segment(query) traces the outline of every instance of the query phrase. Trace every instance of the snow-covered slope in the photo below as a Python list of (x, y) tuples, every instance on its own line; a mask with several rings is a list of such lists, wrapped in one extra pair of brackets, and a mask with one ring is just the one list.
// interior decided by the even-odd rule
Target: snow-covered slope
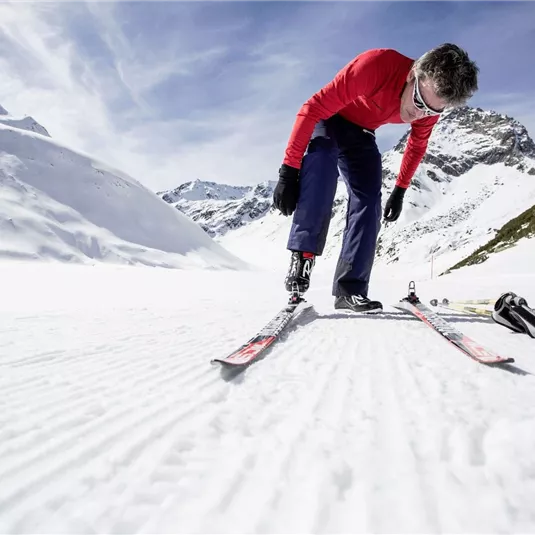
[[(535, 204), (535, 144), (524, 127), (514, 119), (492, 112), (469, 108), (462, 108), (445, 115), (436, 126), (430, 141), (427, 153), (417, 171), (405, 201), (405, 209), (398, 223), (385, 228), (381, 235), (379, 255), (386, 262), (422, 263), (434, 257), (444, 269), (454, 264), (491, 239), (500, 227)], [(395, 148), (384, 156), (386, 190), (390, 191), (395, 181), (395, 171), (399, 168), (406, 139), (406, 135)]]
[[(377, 265), (399, 263), (418, 265), (422, 263), (437, 262), (437, 269), (447, 269), (493, 237), (497, 229), (535, 203), (535, 145), (524, 127), (512, 118), (494, 112), (465, 107), (446, 113), (435, 128), (424, 161), (419, 167), (406, 196), (404, 210), (399, 221), (394, 224), (383, 225), (377, 255)], [(221, 195), (216, 202), (197, 196), (195, 200), (182, 201), (179, 187), (172, 200), (179, 209), (202, 223), (203, 227), (231, 250), (248, 252), (257, 247), (267, 256), (283, 254), (290, 226), (289, 221), (267, 205), (272, 199), (273, 184), (262, 186), (261, 195), (228, 200)], [(328, 242), (324, 256), (328, 259), (337, 256), (345, 223), (346, 201), (347, 197), (345, 184), (340, 181), (335, 201)], [(383, 154), (383, 203), (387, 198), (395, 183), (406, 141), (406, 135), (394, 149)], [(253, 202), (262, 203), (263, 211), (255, 213), (256, 218), (238, 219), (238, 224), (222, 224), (228, 211), (235, 215)], [(204, 183), (196, 182), (196, 189), (202, 189)]]
[(0, 125), (4, 125), (32, 132), (35, 132), (44, 136), (50, 137), (48, 131), (34, 119), (28, 116), (27, 117), (19, 118), (13, 117), (7, 114), (8, 113), (2, 114), (1, 112), (6, 110), (2, 108), (0, 111)]
[[(0, 533), (411, 533), (535, 533), (535, 339), (512, 333), (484, 318), (447, 314), (457, 327), (495, 351), (517, 359), (513, 367), (489, 368), (475, 363), (420, 322), (388, 306), (405, 294), (408, 273), (396, 267), (397, 280), (374, 278), (373, 295), (385, 302), (385, 313), (379, 316), (349, 317), (332, 309), (329, 271), (319, 264), (308, 297), (316, 312), (300, 322), (260, 361), (230, 380), (209, 364), (212, 357), (225, 355), (248, 339), (279, 310), (286, 298), (282, 283), (285, 264), (272, 273), (225, 271), (175, 273), (171, 270), (108, 266), (32, 265), (2, 265), (0, 318)], [(534, 251), (520, 244), (481, 265), (470, 267), (433, 281), (417, 283), (421, 299), (494, 297), (500, 290), (514, 290), (535, 305)]]
[(105, 261), (112, 262), (182, 267), (190, 266), (223, 267), (238, 267), (244, 264), (212, 240), (201, 228), (132, 178), (108, 167), (90, 157), (51, 140), (45, 130), (30, 119), (18, 120), (7, 115), (3, 113), (0, 118), (0, 258), (23, 259), (42, 259), (81, 262)]

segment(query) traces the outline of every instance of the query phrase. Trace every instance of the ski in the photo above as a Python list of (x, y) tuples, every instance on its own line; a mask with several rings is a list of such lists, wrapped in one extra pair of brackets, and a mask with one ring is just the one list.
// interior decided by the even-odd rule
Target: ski
[(465, 300), (451, 301), (447, 298), (443, 298), (442, 303), (445, 304), (451, 303), (467, 305), (490, 305), (495, 303), (496, 299), (485, 299)]
[[(492, 311), (488, 309), (474, 306), (460, 302), (450, 302), (448, 299), (444, 298), (440, 303), (437, 299), (433, 299), (429, 302), (432, 306), (454, 311), (464, 312), (477, 315), (486, 316), (491, 316)], [(483, 304), (488, 304), (486, 303), (480, 303)]]
[(298, 292), (294, 292), (291, 297), (287, 305), (278, 312), (274, 318), (261, 329), (258, 333), (232, 353), (223, 358), (216, 358), (211, 361), (212, 364), (219, 364), (225, 367), (232, 367), (234, 368), (247, 366), (258, 359), (270, 347), (279, 339), (281, 334), (287, 329), (291, 322), (299, 316), (306, 310), (312, 308), (312, 305), (299, 296)]
[(415, 287), (415, 283), (411, 280), (408, 296), (393, 306), (398, 309), (407, 311), (430, 327), (449, 341), (465, 354), (479, 363), (490, 365), (510, 363), (515, 362), (513, 358), (503, 357), (485, 348), (457, 329), (420, 301), (416, 294)]

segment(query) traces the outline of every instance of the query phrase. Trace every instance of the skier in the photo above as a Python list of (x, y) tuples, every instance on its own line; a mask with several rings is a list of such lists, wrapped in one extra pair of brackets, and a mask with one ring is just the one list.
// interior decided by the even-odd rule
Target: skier
[(403, 198), (416, 169), (425, 154), (429, 135), (445, 108), (464, 104), (477, 90), (478, 68), (465, 51), (453, 44), (446, 43), (429, 51), (415, 61), (392, 49), (373, 49), (360, 54), (342, 69), (333, 80), (310, 98), (300, 109), (288, 142), (273, 199), (275, 207), (286, 217), (294, 214), (287, 247), (292, 252), (290, 266), (285, 282), (287, 291), (292, 291), (296, 283), (301, 294), (308, 289), (316, 257), (322, 255), (328, 230), (339, 171), (346, 183), (349, 197), (343, 242), (334, 277), (333, 290), (335, 308), (368, 313), (382, 311), (382, 303), (368, 299), (368, 288), (380, 226), (382, 169), (381, 156), (376, 145), (375, 130), (384, 124), (397, 123), (411, 123), (411, 130), (395, 187), (385, 205), (384, 220), (391, 222), (397, 220), (402, 210)]

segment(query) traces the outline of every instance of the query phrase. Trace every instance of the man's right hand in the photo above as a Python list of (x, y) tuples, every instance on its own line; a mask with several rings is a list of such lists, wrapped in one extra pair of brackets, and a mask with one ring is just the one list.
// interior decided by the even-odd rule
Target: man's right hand
[(290, 216), (295, 211), (299, 194), (299, 170), (283, 163), (279, 171), (279, 179), (274, 191), (273, 198), (273, 204), (284, 216)]

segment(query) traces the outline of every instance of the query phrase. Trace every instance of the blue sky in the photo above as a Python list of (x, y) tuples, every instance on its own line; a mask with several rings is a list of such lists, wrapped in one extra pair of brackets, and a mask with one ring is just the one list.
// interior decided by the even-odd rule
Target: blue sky
[[(129, 173), (153, 190), (167, 189), (196, 178), (234, 184), (248, 184), (275, 179), (298, 108), (358, 53), (374, 47), (392, 47), (413, 58), (442, 42), (454, 42), (465, 48), (480, 67), (480, 90), (470, 104), (515, 116), (535, 137), (535, 3), (529, 2), (193, 2), (65, 2), (50, 3), (0, 2), (0, 104), (14, 115), (31, 115), (47, 128), (53, 137)], [(377, 134), (382, 151), (393, 146), (406, 129), (402, 125), (381, 127)]]

